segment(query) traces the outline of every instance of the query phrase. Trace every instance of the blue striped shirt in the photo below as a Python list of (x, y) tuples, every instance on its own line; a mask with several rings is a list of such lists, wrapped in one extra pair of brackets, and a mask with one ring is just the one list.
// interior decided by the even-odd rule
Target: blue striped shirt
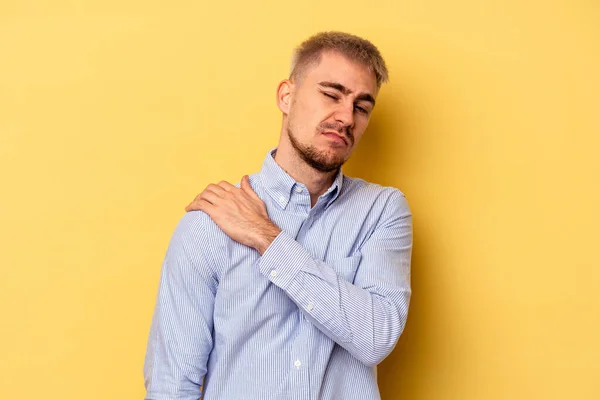
[(269, 216), (282, 230), (262, 256), (254, 249), (233, 241), (205, 213), (198, 211), (186, 213), (178, 225), (169, 245), (162, 269), (156, 306), (150, 332), (144, 368), (147, 399), (264, 400), (270, 399), (285, 400), (380, 399), (375, 366), (392, 351), (405, 325), (410, 299), (410, 265), (412, 245), (412, 217), (405, 197), (399, 190), (344, 176), (340, 170), (333, 184), (312, 208), (307, 188), (287, 174), (273, 159), (273, 149), (267, 155), (260, 172), (250, 176), (250, 184), (266, 205)]

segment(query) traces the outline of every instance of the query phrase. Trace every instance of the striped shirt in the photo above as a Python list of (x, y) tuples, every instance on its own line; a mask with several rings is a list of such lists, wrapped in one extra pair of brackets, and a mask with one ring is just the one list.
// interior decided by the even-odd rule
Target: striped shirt
[(405, 325), (410, 299), (410, 265), (412, 245), (412, 218), (407, 201), (399, 190), (344, 176), (340, 170), (334, 182), (313, 207), (306, 187), (289, 176), (273, 159), (275, 149), (268, 153), (259, 173), (250, 176), (250, 184), (266, 205), (269, 217), (282, 230), (262, 256), (255, 250), (232, 240), (205, 213), (198, 211), (185, 213), (173, 234), (162, 268), (157, 300), (149, 336), (144, 372), (148, 400), (186, 399), (225, 400), (287, 400), (380, 399), (375, 368), (393, 349)]

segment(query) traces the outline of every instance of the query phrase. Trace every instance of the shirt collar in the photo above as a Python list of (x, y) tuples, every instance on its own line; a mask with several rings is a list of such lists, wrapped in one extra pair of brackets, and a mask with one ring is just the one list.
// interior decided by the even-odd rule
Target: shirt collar
[(335, 201), (339, 195), (342, 189), (344, 177), (341, 167), (340, 168), (332, 185), (321, 197), (328, 196), (330, 197), (327, 200), (325, 208), (329, 207), (333, 201)]
[[(281, 208), (285, 208), (290, 200), (291, 194), (294, 187), (300, 185), (276, 163), (274, 157), (277, 149), (276, 148), (269, 151), (265, 158), (260, 172), (260, 176), (262, 184), (268, 194)], [(340, 169), (332, 185), (321, 197), (326, 198), (326, 208), (338, 197), (342, 187), (344, 177), (341, 168)]]

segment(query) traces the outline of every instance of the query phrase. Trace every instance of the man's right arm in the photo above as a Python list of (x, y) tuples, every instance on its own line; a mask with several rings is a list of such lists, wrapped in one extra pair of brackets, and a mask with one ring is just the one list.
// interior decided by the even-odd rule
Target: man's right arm
[(149, 337), (144, 370), (146, 393), (145, 400), (197, 400), (201, 395), (202, 380), (207, 370), (207, 361), (213, 345), (213, 307), (217, 286), (217, 282), (207, 255), (208, 250), (203, 215), (195, 212), (185, 214), (177, 227), (169, 245), (162, 269), (157, 299)]

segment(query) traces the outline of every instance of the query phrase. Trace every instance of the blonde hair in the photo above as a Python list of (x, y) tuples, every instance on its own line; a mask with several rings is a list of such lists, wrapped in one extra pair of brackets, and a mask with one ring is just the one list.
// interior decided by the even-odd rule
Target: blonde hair
[(310, 37), (298, 46), (295, 50), (292, 57), (290, 79), (300, 79), (306, 71), (307, 67), (316, 65), (320, 62), (322, 53), (326, 51), (334, 51), (339, 53), (351, 60), (360, 63), (367, 67), (375, 74), (377, 87), (388, 81), (388, 71), (384, 60), (379, 51), (372, 43), (365, 39), (347, 33), (331, 31), (318, 33)]

